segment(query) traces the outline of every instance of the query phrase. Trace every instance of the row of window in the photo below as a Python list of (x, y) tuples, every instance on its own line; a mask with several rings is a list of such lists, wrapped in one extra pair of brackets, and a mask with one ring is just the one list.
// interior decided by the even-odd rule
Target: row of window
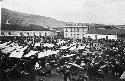
[[(77, 35), (79, 36), (79, 34), (71, 34), (71, 36), (74, 35), (74, 36)], [(66, 36), (68, 35), (67, 33)], [(84, 37), (84, 34), (83, 35)]]
[[(84, 32), (89, 30), (86, 28), (78, 29), (80, 28), (72, 28), (71, 27), (70, 32), (77, 32), (81, 31)], [(65, 32), (68, 32), (68, 28), (66, 28)]]
[[(9, 32), (3, 33), (5, 32), (1, 32), (1, 35), (6, 35), (6, 34), (10, 35), (14, 35), (14, 33)], [(30, 33), (28, 33), (28, 32), (24, 34), (21, 32), (18, 34), (22, 36), (23, 35), (27, 35), (25, 34), (30, 35)], [(39, 33), (40, 36), (43, 34)], [(47, 34), (48, 33), (45, 33), (45, 37)], [(35, 33), (34, 34), (35, 36)]]

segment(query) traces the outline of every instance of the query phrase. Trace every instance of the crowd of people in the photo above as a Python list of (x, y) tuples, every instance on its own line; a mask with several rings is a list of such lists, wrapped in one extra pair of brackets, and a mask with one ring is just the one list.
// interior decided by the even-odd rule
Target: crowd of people
[[(36, 76), (46, 76), (51, 75), (51, 70), (56, 70), (57, 75), (58, 74), (62, 74), (64, 79), (64, 81), (85, 81), (94, 79), (103, 81), (105, 79), (105, 75), (111, 74), (115, 76), (121, 76), (125, 70), (125, 41), (121, 40), (98, 39), (94, 40), (90, 38), (77, 39), (52, 37), (46, 36), (47, 37), (41, 36), (33, 36), (23, 37), (25, 36), (17, 37), (6, 37), (4, 36), (0, 38), (0, 72), (1, 76), (0, 76), (2, 81), (8, 81), (11, 79), (30, 79), (30, 81), (34, 81), (36, 80)], [(72, 77), (76, 75), (79, 76), (78, 79), (74, 79), (76, 78)], [(41, 78), (39, 80), (43, 81)]]

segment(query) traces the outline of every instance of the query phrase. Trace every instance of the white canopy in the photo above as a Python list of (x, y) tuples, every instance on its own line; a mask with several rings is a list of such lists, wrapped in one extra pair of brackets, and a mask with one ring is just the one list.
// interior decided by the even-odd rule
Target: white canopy
[(83, 51), (82, 55), (87, 55), (88, 52), (87, 51)]
[(74, 43), (71, 43), (69, 47), (76, 46), (76, 43), (72, 42)]
[(78, 49), (85, 49), (85, 46), (79, 46)]
[(0, 44), (0, 48), (2, 48), (6, 46), (7, 46), (8, 42), (9, 44), (10, 42), (11, 41)]
[(9, 57), (12, 57), (21, 58), (24, 52), (23, 51), (29, 46), (25, 46), (25, 47), (20, 49), (20, 48), (12, 52), (11, 53)]
[(24, 56), (25, 57), (30, 57), (32, 55), (36, 55), (34, 54), (38, 53), (38, 51), (34, 51), (32, 49), (29, 53)]
[(35, 46), (40, 46), (40, 43), (35, 43)]
[(14, 50), (15, 49), (17, 48), (14, 47), (8, 47), (2, 50), (2, 52), (6, 54)]
[(76, 48), (76, 46), (74, 46), (69, 49), (70, 50), (75, 50)]
[(23, 54), (23, 51), (17, 52), (15, 51), (11, 53), (9, 57), (12, 57), (21, 58)]
[(65, 43), (65, 41), (63, 40), (60, 41), (56, 44), (60, 45), (59, 44)]
[(83, 69), (85, 69), (80, 66), (74, 63), (67, 63), (74, 66), (75, 66), (79, 68)]
[(62, 47), (58, 49), (66, 49), (70, 47), (67, 46), (62, 46)]
[(42, 46), (47, 47), (53, 47), (54, 45), (55, 44), (51, 44), (47, 43)]
[(120, 79), (124, 79), (125, 81), (125, 71), (124, 71), (120, 78)]
[(44, 57), (47, 56), (54, 54), (56, 54), (60, 51), (59, 50), (55, 51), (47, 50), (49, 51), (46, 51), (38, 53), (38, 58)]
[(71, 55), (61, 56), (64, 57), (70, 57), (75, 55), (77, 54), (69, 54)]

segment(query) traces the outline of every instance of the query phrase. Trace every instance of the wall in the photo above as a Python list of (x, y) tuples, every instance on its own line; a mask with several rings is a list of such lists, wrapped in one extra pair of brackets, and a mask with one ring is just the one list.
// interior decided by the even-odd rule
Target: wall
[(64, 37), (66, 38), (70, 37), (68, 38), (77, 38), (82, 39), (83, 38), (85, 33), (87, 33), (88, 29), (88, 27), (84, 26), (86, 27), (82, 26), (84, 27), (65, 27), (64, 30)]
[[(29, 36), (34, 36), (34, 34), (37, 36), (41, 36), (39, 35), (44, 36), (45, 36), (46, 33), (46, 36), (50, 36), (53, 35), (53, 32), (49, 31), (1, 31), (3, 32), (5, 36), (21, 36), (21, 34), (22, 32), (22, 35), (27, 36), (28, 36), (29, 33)], [(8, 34), (11, 33), (11, 35)]]
[(104, 38), (106, 39), (108, 36), (108, 39), (115, 39), (116, 40), (117, 39), (117, 35), (107, 35), (95, 34), (86, 34), (85, 37), (89, 37), (93, 39), (97, 39), (95, 38), (99, 39)]

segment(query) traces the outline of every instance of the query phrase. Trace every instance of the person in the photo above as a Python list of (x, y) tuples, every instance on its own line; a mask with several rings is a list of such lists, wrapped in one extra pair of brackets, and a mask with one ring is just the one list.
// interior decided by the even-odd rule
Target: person
[(80, 74), (79, 77), (77, 80), (78, 81), (87, 81), (87, 79), (84, 75), (83, 78)]
[(104, 75), (103, 71), (99, 70), (98, 71), (96, 78), (98, 80), (99, 80), (103, 81), (104, 77)]
[(67, 81), (68, 78), (70, 81), (70, 71), (68, 70), (67, 69), (64, 73), (64, 81)]

